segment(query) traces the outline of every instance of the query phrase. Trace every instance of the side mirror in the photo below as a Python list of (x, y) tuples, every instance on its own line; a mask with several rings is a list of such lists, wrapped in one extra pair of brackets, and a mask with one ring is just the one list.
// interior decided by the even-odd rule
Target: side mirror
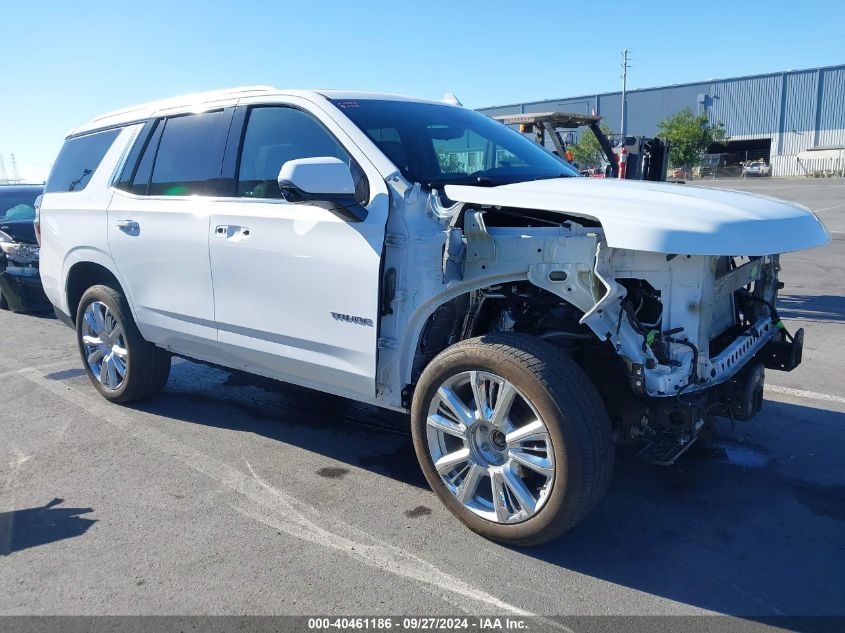
[(278, 175), (278, 185), (283, 196), (287, 201), (297, 203), (307, 202), (316, 204), (354, 221), (363, 221), (368, 213), (355, 198), (355, 183), (349, 166), (335, 157), (314, 157), (291, 160), (284, 163)]

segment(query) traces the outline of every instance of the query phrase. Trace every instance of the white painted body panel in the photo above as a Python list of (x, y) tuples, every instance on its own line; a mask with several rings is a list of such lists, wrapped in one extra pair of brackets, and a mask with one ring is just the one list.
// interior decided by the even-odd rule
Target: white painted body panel
[[(194, 339), (215, 341), (214, 304), (208, 245), (211, 199), (197, 196), (137, 196), (115, 189), (108, 212), (108, 236), (110, 251), (120, 276), (127, 281), (132, 297), (133, 311), (141, 333), (148, 340), (176, 352), (189, 353), (187, 342)], [(119, 224), (126, 221), (137, 222), (138, 232), (121, 230)]]
[(288, 161), (283, 165), (278, 177), (279, 184), (294, 185), (302, 191), (308, 193), (330, 194), (335, 195), (341, 194), (354, 195), (355, 191), (355, 185), (349, 167), (342, 161), (334, 157), (315, 157)]
[[(275, 200), (242, 198), (218, 199), (213, 206), (209, 248), (214, 288), (215, 317), (219, 344), (225, 348), (228, 365), (234, 360), (240, 369), (358, 399), (373, 399), (375, 388), (381, 255), (389, 205), (387, 188), (381, 174), (336, 121), (315, 103), (294, 95), (257, 99), (264, 105), (294, 106), (312, 113), (338, 140), (366, 173), (371, 188), (366, 220), (354, 223), (318, 205)], [(370, 321), (368, 326), (334, 318), (332, 312)], [(217, 233), (217, 227), (227, 227), (223, 233)], [(256, 99), (243, 99), (241, 106)]]
[(551, 180), (533, 181), (495, 187), (445, 186), (445, 193), (451, 200), (474, 204), (546, 210), (596, 220), (602, 224), (608, 246), (615, 248), (665, 253), (700, 255), (763, 255), (788, 252), (823, 245), (830, 239), (823, 225), (810, 210), (803, 206), (755, 194), (669, 183), (642, 182), (608, 179), (562, 178)]
[(104, 266), (120, 279), (109, 252), (107, 232), (107, 210), (112, 194), (110, 183), (117, 164), (134, 138), (140, 126), (131, 126), (122, 130), (83, 190), (76, 192), (56, 192), (43, 195), (40, 210), (42, 241), (40, 256), (40, 274), (45, 292), (53, 305), (68, 314), (66, 286), (68, 273), (74, 264), (81, 262), (92, 262)]
[[(380, 257), (384, 231), (384, 213), (371, 213), (365, 222), (349, 222), (321, 207), (277, 201), (234, 199), (215, 202), (212, 220), (213, 227), (226, 226), (226, 233), (211, 233), (210, 253), (214, 284), (215, 317), (219, 343), (229, 348), (227, 353), (237, 360), (239, 369), (351, 396), (373, 396), (376, 361)], [(332, 312), (370, 319), (370, 325), (360, 325), (333, 318)]]

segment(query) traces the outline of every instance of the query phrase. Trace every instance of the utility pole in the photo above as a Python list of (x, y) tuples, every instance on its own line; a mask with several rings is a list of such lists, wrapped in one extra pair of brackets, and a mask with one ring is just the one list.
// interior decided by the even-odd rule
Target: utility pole
[(621, 119), (621, 124), (620, 128), (624, 144), (624, 138), (626, 135), (626, 111), (627, 107), (626, 98), (626, 86), (628, 62), (628, 49), (623, 50), (622, 77), (622, 88)]
[(11, 175), (13, 183), (19, 183), (23, 182), (20, 176), (16, 161), (15, 155), (11, 154)]

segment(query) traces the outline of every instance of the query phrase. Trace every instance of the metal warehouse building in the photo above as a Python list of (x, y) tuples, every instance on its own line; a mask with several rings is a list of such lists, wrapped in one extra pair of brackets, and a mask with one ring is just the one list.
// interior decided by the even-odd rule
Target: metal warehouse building
[[(771, 163), (773, 176), (842, 175), (845, 168), (845, 65), (840, 65), (642, 89), (627, 91), (626, 134), (634, 136), (656, 136), (658, 121), (685, 108), (691, 109), (693, 113), (707, 113), (711, 123), (724, 123), (729, 141), (710, 151), (765, 159)], [(618, 133), (621, 121), (621, 91), (482, 108), (478, 110), (489, 115), (555, 111), (602, 115), (605, 123)]]

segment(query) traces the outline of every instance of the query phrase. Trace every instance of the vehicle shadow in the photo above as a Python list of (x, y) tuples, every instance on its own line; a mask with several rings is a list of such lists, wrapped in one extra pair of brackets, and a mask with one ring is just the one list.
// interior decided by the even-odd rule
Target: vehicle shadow
[(48, 310), (42, 310), (28, 311), (14, 311), (14, 314), (34, 318), (46, 320), (57, 320), (57, 317), (52, 309)]
[(845, 296), (827, 295), (806, 296), (802, 295), (781, 295), (778, 299), (778, 310), (781, 317), (789, 319), (799, 319), (813, 321), (824, 321), (845, 322)]
[[(720, 613), (741, 616), (845, 615), (845, 473), (840, 456), (845, 448), (845, 414), (767, 400), (761, 419), (729, 436), (718, 438), (710, 448), (695, 447), (671, 467), (654, 466), (639, 461), (629, 452), (619, 450), (610, 491), (594, 513), (562, 539), (539, 547), (519, 549), (522, 554), (583, 574), (685, 604)], [(790, 625), (800, 630), (803, 624), (794, 622)]]
[(410, 421), (407, 415), (316, 391), (268, 379), (180, 361), (173, 366), (166, 390), (155, 398), (132, 405), (137, 410), (192, 423), (256, 434), (318, 453), (337, 461), (363, 468), (420, 488), (428, 488), (417, 462), (410, 434)]
[(0, 513), (0, 555), (6, 556), (14, 552), (82, 535), (97, 521), (80, 515), (92, 512), (92, 508), (77, 508), (57, 507), (65, 501), (59, 498), (55, 498), (43, 506)]
[[(824, 615), (845, 613), (845, 465), (840, 457), (845, 449), (845, 414), (768, 400), (761, 416), (732, 430), (728, 422), (716, 442), (707, 449), (695, 447), (670, 468), (639, 462), (632, 451), (618, 450), (614, 477), (607, 495), (590, 517), (561, 539), (536, 548), (511, 548), (515, 556), (526, 556), (575, 572), (703, 609), (739, 616)], [(186, 422), (253, 433), (282, 442), (422, 488), (428, 488), (413, 454), (407, 416), (302, 388), (189, 363), (175, 365), (165, 393), (135, 406), (138, 410)]]

